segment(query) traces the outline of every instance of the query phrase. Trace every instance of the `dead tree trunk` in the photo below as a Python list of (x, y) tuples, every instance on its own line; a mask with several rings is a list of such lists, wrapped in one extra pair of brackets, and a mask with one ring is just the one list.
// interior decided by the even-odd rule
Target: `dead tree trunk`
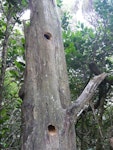
[(68, 82), (65, 59), (64, 55), (64, 51), (61, 33), (61, 28), (56, 9), (56, 5), (54, 0), (31, 0), (30, 6), (31, 10), (31, 15), (30, 26), (25, 30), (26, 44), (26, 66), (24, 86), (24, 90), (22, 94), (23, 98), (22, 113), (22, 145), (21, 149), (24, 150), (76, 150), (76, 142), (74, 122), (74, 114), (81, 110), (86, 102), (90, 100), (99, 83), (107, 76), (103, 74), (93, 79), (86, 88), (82, 96), (78, 99), (76, 103), (71, 106), (70, 103), (70, 96)]

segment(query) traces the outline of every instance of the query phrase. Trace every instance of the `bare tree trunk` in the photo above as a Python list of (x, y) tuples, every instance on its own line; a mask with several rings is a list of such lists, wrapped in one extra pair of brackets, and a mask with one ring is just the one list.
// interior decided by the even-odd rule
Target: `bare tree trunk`
[(23, 114), (23, 121), (24, 119), (23, 128), (22, 150), (57, 150), (62, 150), (66, 149), (75, 150), (75, 137), (74, 124), (68, 117), (65, 112), (65, 108), (70, 105), (70, 95), (69, 91), (67, 73), (66, 68), (66, 64), (64, 55), (64, 51), (61, 33), (61, 28), (59, 20), (56, 9), (56, 3), (52, 0), (31, 0), (31, 22), (29, 27), (26, 32), (26, 70), (24, 90), (25, 95), (22, 108)]
[(64, 55), (64, 51), (61, 33), (61, 28), (59, 20), (56, 9), (56, 5), (54, 0), (31, 0), (30, 6), (31, 10), (31, 15), (30, 26), (25, 30), (26, 44), (26, 66), (24, 86), (23, 96), (22, 115), (22, 125), (23, 129), (22, 134), (22, 145), (21, 149), (24, 150), (76, 150), (76, 140), (74, 122), (74, 114), (81, 110), (86, 102), (89, 101), (100, 82), (105, 78), (105, 74), (100, 75), (90, 82), (81, 96), (77, 99), (76, 103), (70, 106), (70, 96), (68, 82), (65, 59)]

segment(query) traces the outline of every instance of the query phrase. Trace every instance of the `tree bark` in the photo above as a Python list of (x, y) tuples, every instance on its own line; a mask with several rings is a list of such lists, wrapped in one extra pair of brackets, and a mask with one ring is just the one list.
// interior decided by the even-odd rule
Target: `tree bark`
[[(25, 30), (26, 44), (26, 65), (24, 85), (22, 111), (22, 145), (21, 149), (24, 150), (76, 150), (76, 141), (74, 121), (74, 113), (76, 109), (76, 104), (71, 105), (70, 96), (66, 66), (64, 51), (61, 32), (61, 27), (57, 13), (56, 6), (54, 0), (31, 0), (30, 6), (31, 12), (30, 26)], [(99, 80), (99, 84), (105, 77), (105, 74), (97, 77), (89, 88), (92, 88), (96, 81), (96, 86), (93, 87), (92, 94), (96, 90)], [(77, 111), (81, 109), (83, 105), (81, 103), (83, 99), (79, 102), (80, 106), (78, 106), (78, 100), (77, 103), (77, 107), (80, 107)], [(85, 103), (89, 101), (92, 95), (91, 94), (89, 98)]]
[(31, 12), (31, 16), (30, 25), (26, 31), (25, 35), (26, 39), (26, 66), (24, 86), (24, 98), (22, 107), (23, 119), (23, 123), (22, 150), (64, 150), (68, 149), (75, 150), (75, 140), (74, 123), (70, 121), (68, 117), (65, 112), (65, 108), (70, 105), (70, 95), (67, 75), (66, 64), (64, 55), (64, 51), (61, 33), (61, 27), (59, 19), (57, 14), (56, 5), (54, 0), (32, 0), (30, 4)]

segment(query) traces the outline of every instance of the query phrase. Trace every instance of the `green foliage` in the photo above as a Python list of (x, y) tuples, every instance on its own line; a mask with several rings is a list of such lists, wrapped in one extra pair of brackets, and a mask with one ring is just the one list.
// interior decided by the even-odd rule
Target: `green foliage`
[[(10, 36), (9, 43), (7, 58), (6, 65), (7, 63), (7, 70), (5, 74), (4, 89), (3, 95), (4, 99), (2, 103), (0, 123), (1, 127), (1, 131), (0, 135), (1, 139), (1, 143), (2, 148), (14, 147), (15, 149), (19, 149), (20, 138), (20, 134), (21, 116), (21, 109), (20, 109), (22, 101), (21, 100), (18, 96), (19, 89), (20, 87), (20, 83), (22, 82), (23, 78), (23, 74), (25, 66), (24, 59), (24, 50), (23, 43), (25, 43), (25, 41), (22, 34), (17, 30), (14, 30), (13, 35), (14, 36)], [(18, 60), (19, 59), (21, 60)]]
[(18, 144), (19, 144), (20, 140), (20, 128), (21, 122), (20, 111), (21, 113), (20, 107), (22, 102), (20, 98), (18, 96), (19, 87), (17, 82), (12, 78), (10, 72), (8, 71), (7, 70), (6, 74), (4, 86), (5, 90), (4, 93), (4, 101), (2, 102), (1, 115), (0, 122), (1, 128), (0, 137), (1, 139), (0, 144), (3, 149), (5, 148), (12, 147), (18, 147), (17, 149), (19, 149)]
[(57, 6), (60, 7), (62, 6), (62, 0), (57, 0)]
[[(81, 93), (84, 87), (89, 79), (89, 75), (88, 64), (92, 61), (93, 57), (91, 57), (92, 53), (92, 49), (91, 44), (92, 46), (92, 41), (95, 37), (95, 36), (92, 29), (88, 29), (87, 27), (84, 27), (84, 25), (80, 23), (78, 23), (77, 27), (77, 31), (75, 32), (71, 32), (70, 30), (66, 31), (63, 32), (64, 41), (64, 45), (66, 54), (66, 58), (69, 75), (70, 85), (72, 95), (74, 95), (74, 100)], [(77, 94), (77, 95), (75, 94), (76, 92)]]
[[(112, 81), (113, 55), (112, 51), (113, 47), (112, 41), (113, 29), (113, 24), (112, 26), (113, 20), (113, 15), (112, 17), (113, 11), (113, 5), (111, 5), (107, 0), (106, 3), (103, 1), (99, 1), (95, 3), (96, 10), (100, 18), (98, 22), (98, 27), (97, 25), (96, 30), (86, 27), (83, 23), (78, 22), (77, 26), (75, 27), (75, 31), (73, 32), (67, 27), (63, 32), (64, 44), (66, 56), (67, 66), (69, 76), (69, 80), (71, 92), (71, 96), (73, 101), (79, 96), (88, 82), (89, 80), (92, 76), (91, 72), (89, 68), (89, 64), (92, 62), (95, 62), (99, 68), (100, 72), (107, 72), (108, 74), (107, 81), (109, 82), (106, 86), (108, 91), (109, 91), (103, 99), (102, 103), (100, 107), (93, 111), (92, 110), (91, 108), (86, 109), (86, 111), (81, 114), (78, 120), (76, 127), (77, 135), (77, 139), (78, 149), (86, 150), (87, 149), (95, 149), (99, 146), (101, 146), (101, 149), (103, 144), (104, 149), (109, 149), (109, 137), (113, 135), (112, 133), (112, 135), (108, 133), (108, 128), (112, 128), (111, 117), (113, 112), (109, 113), (112, 108), (112, 102), (110, 100), (112, 96)], [(93, 105), (98, 101), (99, 97), (99, 89), (98, 89), (93, 99), (92, 100)]]
[(8, 67), (9, 66), (13, 66), (14, 61), (21, 57), (22, 61), (24, 58), (24, 54), (25, 46), (24, 48), (25, 42), (25, 41), (23, 37), (23, 36), (19, 30), (15, 29), (13, 32), (13, 36), (10, 36), (9, 43), (8, 51), (7, 62)]
[[(20, 147), (20, 140), (21, 112), (21, 105), (22, 101), (19, 97), (18, 94), (20, 87), (20, 85), (23, 79), (23, 74), (25, 66), (25, 61), (24, 63), (25, 55), (24, 57), (25, 44), (25, 40), (22, 31), (21, 31), (17, 29), (17, 25), (21, 23), (20, 20), (21, 15), (23, 12), (27, 7), (27, 1), (23, 0), (20, 1), (16, 0), (8, 1), (10, 0), (2, 0), (0, 3), (1, 14), (0, 21), (0, 77), (3, 71), (1, 71), (3, 66), (6, 63), (5, 73), (3, 90), (1, 94), (3, 95), (0, 111), (1, 116), (0, 119), (0, 149), (13, 149), (18, 150)], [(1, 55), (4, 51), (4, 47), (7, 48), (5, 52), (6, 53), (5, 57), (1, 56)], [(8, 46), (4, 45), (5, 42), (8, 42)], [(15, 23), (17, 23), (15, 28), (14, 29)]]
[(62, 18), (61, 17), (62, 21), (62, 27), (64, 30), (68, 30), (69, 28), (69, 21), (71, 17), (69, 13), (70, 12), (64, 12)]
[(21, 22), (20, 17), (22, 13), (23, 13), (26, 8), (27, 10), (28, 5), (28, 1), (26, 0), (2, 0), (0, 3), (1, 3), (3, 11), (3, 15), (6, 16), (8, 20), (12, 17), (15, 21), (16, 22), (19, 24), (21, 24)]
[(4, 18), (1, 17), (0, 22), (0, 40), (4, 38), (5, 33), (4, 33), (6, 29), (6, 25), (8, 25), (4, 22)]

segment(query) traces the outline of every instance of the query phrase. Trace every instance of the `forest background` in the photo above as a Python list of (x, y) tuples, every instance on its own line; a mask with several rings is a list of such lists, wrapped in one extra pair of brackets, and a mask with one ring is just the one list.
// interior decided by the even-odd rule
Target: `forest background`
[[(78, 150), (92, 150), (109, 149), (110, 141), (112, 145), (113, 129), (113, 94), (112, 90), (113, 80), (113, 51), (112, 53), (113, 45), (113, 0), (105, 0), (83, 1), (82, 5), (79, 5), (78, 1), (76, 0), (70, 13), (63, 9), (63, 3), (61, 0), (57, 0), (58, 9), (60, 13), (62, 28), (62, 32), (64, 44), (66, 60), (70, 86), (71, 94), (71, 98), (73, 102), (81, 93), (88, 82), (92, 77), (101, 73), (105, 71), (108, 75), (107, 79), (100, 85), (95, 94), (95, 95), (88, 106), (86, 106), (85, 111), (82, 111), (78, 114), (79, 118), (76, 124), (77, 144)], [(27, 0), (1, 0), (0, 3), (0, 149), (19, 150), (20, 146), (21, 130), (21, 107), (22, 101), (19, 97), (18, 94), (24, 78), (25, 58), (25, 46), (24, 29), (23, 25), (25, 24), (29, 25), (29, 19), (24, 21), (20, 18), (28, 8)], [(72, 17), (76, 14), (79, 9), (79, 6), (81, 6), (84, 19), (86, 22), (82, 23), (75, 18)]]

